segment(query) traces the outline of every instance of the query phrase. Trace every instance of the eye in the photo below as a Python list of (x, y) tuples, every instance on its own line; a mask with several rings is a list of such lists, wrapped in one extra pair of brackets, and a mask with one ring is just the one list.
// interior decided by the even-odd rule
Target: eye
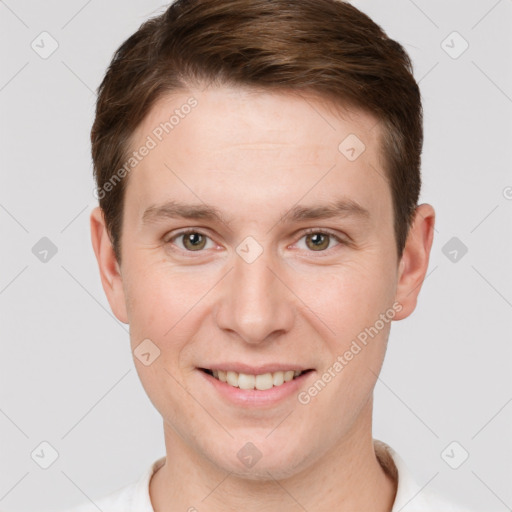
[(182, 248), (177, 244), (179, 248), (187, 251), (196, 252), (212, 247), (207, 247), (207, 242), (209, 241), (213, 243), (208, 236), (198, 231), (194, 230), (186, 230), (188, 231), (183, 231), (174, 235), (170, 238), (166, 240), (166, 243), (172, 243), (174, 244), (176, 240), (181, 240), (182, 244)]
[(307, 232), (299, 241), (305, 239), (305, 248), (315, 252), (322, 252), (328, 249), (332, 248), (331, 241), (336, 241), (338, 245), (344, 243), (339, 237), (327, 231), (317, 230), (312, 229)]
[[(205, 234), (200, 231), (193, 229), (189, 229), (177, 233), (166, 239), (165, 243), (177, 246), (178, 249), (187, 252), (198, 252), (215, 247), (214, 242)], [(304, 249), (315, 252), (324, 252), (336, 245), (346, 244), (340, 237), (326, 230), (314, 229), (310, 229), (300, 238), (298, 244), (300, 249)], [(303, 239), (304, 241), (302, 247), (300, 244)]]

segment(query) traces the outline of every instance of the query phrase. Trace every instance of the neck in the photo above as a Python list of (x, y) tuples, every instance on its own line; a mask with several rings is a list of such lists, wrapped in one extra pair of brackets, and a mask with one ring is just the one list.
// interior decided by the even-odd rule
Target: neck
[(168, 426), (164, 425), (167, 455), (165, 464), (155, 473), (150, 483), (150, 494), (155, 512), (162, 512), (170, 510), (181, 510), (207, 512), (233, 512), (241, 510), (248, 512), (281, 512), (284, 506), (287, 512), (335, 510), (340, 512), (358, 510), (371, 510), (375, 512), (391, 512), (396, 492), (396, 482), (384, 469), (377, 458), (371, 433), (371, 405), (351, 433), (304, 470), (284, 479), (276, 480), (271, 475), (265, 480), (253, 480), (237, 476), (221, 469), (207, 461), (195, 452)]

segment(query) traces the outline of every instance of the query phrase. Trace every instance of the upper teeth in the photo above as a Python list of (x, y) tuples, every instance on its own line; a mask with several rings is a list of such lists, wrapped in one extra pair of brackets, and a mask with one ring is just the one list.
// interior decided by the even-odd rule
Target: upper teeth
[(213, 370), (213, 376), (221, 381), (226, 383), (234, 387), (239, 387), (240, 389), (251, 390), (255, 389), (260, 390), (266, 390), (271, 388), (274, 386), (279, 386), (286, 382), (290, 381), (295, 377), (299, 376), (302, 372), (297, 370), (279, 371), (272, 373), (267, 373), (258, 375), (254, 375), (239, 373), (233, 371)]

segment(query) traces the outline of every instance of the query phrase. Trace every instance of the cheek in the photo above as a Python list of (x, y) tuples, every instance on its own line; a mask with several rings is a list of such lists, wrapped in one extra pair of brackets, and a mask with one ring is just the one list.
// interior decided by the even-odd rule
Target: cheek
[(394, 300), (396, 284), (396, 278), (391, 264), (381, 258), (364, 256), (354, 258), (327, 272), (320, 272), (302, 273), (296, 277), (294, 289), (297, 295), (326, 325), (331, 336), (336, 332), (336, 338), (340, 340), (344, 337), (357, 335), (356, 331), (374, 323), (385, 310), (392, 306)]
[[(385, 265), (372, 262), (372, 264), (353, 264), (320, 279), (304, 280), (298, 293), (304, 295), (304, 301), (312, 310), (308, 315), (310, 323), (314, 322), (321, 337), (317, 351), (324, 354), (317, 380), (299, 397), (299, 401), (310, 414), (333, 424), (351, 424), (370, 398), (384, 358), (392, 319), (394, 315), (393, 275)], [(338, 434), (332, 430), (333, 438)]]
[(127, 299), (130, 328), (132, 343), (136, 345), (140, 339), (149, 338), (160, 346), (162, 340), (168, 338), (166, 334), (177, 322), (183, 314), (187, 301), (183, 294), (183, 290), (177, 291), (181, 287), (177, 279), (171, 279), (171, 276), (157, 272), (153, 272), (141, 265), (137, 270), (128, 274), (125, 287)]
[[(187, 395), (178, 383), (183, 381), (185, 374), (180, 362), (193, 334), (192, 324), (200, 310), (200, 298), (205, 292), (206, 283), (194, 284), (195, 280), (186, 275), (150, 266), (139, 265), (138, 269), (146, 269), (132, 272), (126, 286), (130, 303), (130, 342), (137, 372), (144, 389), (155, 407), (168, 419), (175, 423), (180, 415), (180, 403), (187, 404)], [(159, 355), (147, 366), (142, 359), (138, 359), (137, 354), (143, 351), (136, 348), (146, 346), (148, 338), (153, 345), (151, 351)]]
[(203, 313), (202, 309), (205, 303), (202, 299), (215, 284), (217, 279), (211, 273), (201, 272), (193, 270), (181, 271), (164, 264), (152, 265), (146, 261), (133, 268), (127, 280), (126, 291), (129, 304), (129, 317), (132, 345), (136, 345), (141, 340), (149, 338), (160, 348), (163, 360), (177, 359), (181, 350), (192, 334), (192, 324), (197, 321), (197, 317)]

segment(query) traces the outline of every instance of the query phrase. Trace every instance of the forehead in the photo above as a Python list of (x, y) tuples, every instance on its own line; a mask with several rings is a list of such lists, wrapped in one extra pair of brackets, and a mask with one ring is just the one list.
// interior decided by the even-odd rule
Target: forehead
[[(246, 142), (254, 149), (259, 149), (254, 143), (265, 142), (276, 144), (299, 141), (303, 147), (305, 142), (312, 146), (321, 144), (337, 151), (337, 143), (347, 127), (370, 143), (379, 137), (380, 125), (374, 116), (359, 109), (339, 104), (311, 92), (285, 91), (267, 91), (255, 88), (222, 86), (176, 92), (159, 98), (132, 136), (132, 145), (150, 134), (160, 143), (164, 139), (186, 139), (199, 148), (212, 149), (219, 145), (219, 137), (224, 138), (228, 135), (239, 144)], [(222, 127), (223, 131), (219, 133), (218, 127)]]
[(153, 146), (129, 177), (128, 195), (136, 195), (141, 208), (167, 200), (169, 195), (182, 194), (222, 205), (223, 200), (245, 199), (246, 206), (274, 201), (297, 202), (306, 192), (311, 199), (327, 196), (336, 191), (350, 195), (358, 193), (362, 201), (372, 202), (388, 188), (383, 169), (380, 140), (380, 126), (374, 117), (360, 110), (336, 107), (331, 103), (311, 95), (226, 87), (177, 92), (161, 98), (153, 107), (132, 137), (131, 149), (136, 151), (145, 145)]

